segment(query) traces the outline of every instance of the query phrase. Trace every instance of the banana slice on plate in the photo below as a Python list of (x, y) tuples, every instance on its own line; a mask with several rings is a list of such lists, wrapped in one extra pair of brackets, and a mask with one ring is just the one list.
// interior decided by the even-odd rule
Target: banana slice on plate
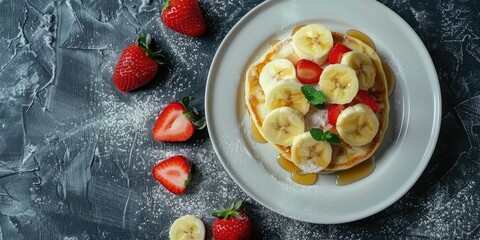
[(291, 146), (294, 138), (298, 135), (303, 133), (305, 129), (304, 119), (302, 114), (297, 110), (293, 108), (289, 107), (280, 107), (272, 111), (266, 116), (262, 125), (262, 132), (265, 138), (271, 143), (280, 145), (285, 146)]
[(364, 104), (356, 104), (356, 105), (348, 107), (342, 111), (338, 117), (337, 121), (336, 128), (342, 140), (351, 146), (362, 146), (371, 142), (376, 135), (378, 131), (379, 127), (379, 122), (375, 114), (370, 107)]
[(356, 73), (352, 68), (346, 65), (342, 64), (333, 64), (326, 67), (320, 77), (319, 85), (320, 89), (325, 95), (327, 101), (331, 103), (340, 104), (345, 104), (351, 102), (358, 92), (359, 86), (358, 78), (357, 78)]
[(193, 215), (185, 215), (175, 220), (173, 224), (171, 225), (169, 233), (170, 240), (183, 240), (188, 239), (201, 240), (205, 240), (205, 226), (202, 220), (197, 217)]
[(374, 85), (375, 81), (376, 74), (376, 70), (374, 65), (370, 58), (365, 54), (361, 52), (357, 51), (352, 51), (343, 55), (341, 63), (349, 66), (355, 70), (359, 85), (359, 89), (363, 90), (367, 90)]
[(274, 83), (270, 90), (266, 93), (265, 100), (265, 104), (268, 110), (273, 110), (280, 107), (291, 107), (296, 109), (300, 111), (304, 115), (309, 111), (310, 105), (301, 90), (302, 84), (298, 80), (294, 79), (288, 79)]
[(330, 144), (324, 141), (318, 141), (313, 138), (309, 132), (306, 132), (300, 135), (299, 135), (293, 140), (293, 144), (291, 148), (291, 156), (292, 162), (296, 165), (306, 173), (316, 173), (326, 168), (330, 164), (332, 157), (332, 148)]
[(276, 59), (271, 61), (265, 65), (260, 73), (259, 78), (259, 83), (265, 93), (268, 92), (271, 87), (278, 81), (286, 79), (291, 79), (296, 77), (296, 72), (295, 67), (292, 62), (286, 59)]
[(317, 24), (310, 24), (303, 27), (294, 34), (292, 40), (295, 52), (299, 57), (311, 60), (315, 62), (320, 65), (324, 63), (328, 57), (329, 52), (333, 46), (333, 40), (332, 33), (328, 29), (321, 25)]

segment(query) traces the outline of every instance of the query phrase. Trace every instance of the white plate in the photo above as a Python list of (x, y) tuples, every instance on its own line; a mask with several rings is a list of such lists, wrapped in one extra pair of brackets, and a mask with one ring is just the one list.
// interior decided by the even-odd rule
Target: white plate
[[(386, 208), (406, 193), (420, 176), (427, 164), (435, 147), (440, 127), (441, 113), (441, 96), (435, 68), (425, 47), (414, 31), (395, 13), (383, 5), (373, 0), (343, 0), (339, 1), (315, 0), (277, 0), (264, 2), (243, 17), (228, 34), (217, 51), (210, 70), (206, 90), (205, 103), (208, 128), (212, 143), (223, 166), (238, 185), (255, 200), (272, 210), (285, 216), (302, 221), (325, 224), (349, 222), (369, 216)], [(273, 148), (267, 144), (257, 144), (251, 140), (248, 115), (246, 111), (243, 98), (244, 68), (263, 53), (272, 40), (287, 36), (295, 26), (311, 22), (320, 23), (333, 31), (344, 32), (351, 28), (363, 31), (374, 40), (379, 54), (383, 60), (392, 66), (397, 78), (397, 86), (391, 99), (391, 109), (389, 129), (380, 149), (375, 154), (377, 165), (375, 171), (365, 179), (346, 186), (336, 186), (334, 176), (320, 176), (318, 182), (313, 186), (304, 186), (293, 183), (289, 178), (289, 174), (278, 166), (276, 159), (277, 154)]]

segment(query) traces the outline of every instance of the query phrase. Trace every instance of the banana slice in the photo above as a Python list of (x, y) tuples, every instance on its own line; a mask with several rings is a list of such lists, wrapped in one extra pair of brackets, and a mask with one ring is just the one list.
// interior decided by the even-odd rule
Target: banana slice
[(348, 107), (339, 114), (341, 115), (338, 116), (336, 128), (341, 138), (348, 144), (352, 146), (361, 146), (370, 143), (376, 135), (378, 131), (379, 127), (379, 122), (375, 114), (371, 109), (371, 108), (364, 104), (356, 104), (356, 105)]
[(291, 148), (291, 156), (292, 162), (296, 165), (306, 173), (316, 173), (326, 168), (330, 164), (332, 157), (332, 148), (330, 144), (324, 141), (318, 141), (313, 138), (309, 132), (306, 132), (300, 135), (299, 135), (293, 140), (293, 144)]
[(328, 29), (321, 25), (317, 24), (311, 24), (303, 27), (294, 34), (292, 41), (294, 48), (296, 54), (301, 58), (305, 58), (313, 61), (320, 65), (324, 63), (328, 57), (329, 52), (333, 46), (333, 40), (332, 33)]
[(363, 90), (367, 90), (374, 85), (375, 81), (376, 74), (376, 70), (374, 65), (370, 58), (365, 54), (361, 52), (356, 51), (352, 51), (343, 55), (341, 63), (349, 66), (355, 70), (358, 79), (359, 85), (359, 89)]
[(327, 101), (331, 103), (341, 104), (345, 104), (351, 102), (356, 95), (358, 91), (359, 83), (355, 71), (350, 67), (346, 65), (340, 64), (333, 64), (326, 67), (320, 77), (319, 85), (320, 89), (325, 95)]
[(262, 125), (262, 131), (266, 139), (271, 143), (280, 145), (285, 146), (291, 146), (294, 138), (298, 135), (303, 133), (305, 129), (304, 119), (302, 114), (297, 110), (293, 108), (289, 107), (280, 107), (272, 111), (266, 116)]
[(296, 77), (296, 72), (295, 67), (292, 62), (286, 59), (275, 59), (266, 64), (263, 68), (259, 76), (259, 83), (265, 93), (267, 93), (272, 86), (278, 81), (286, 79), (291, 79)]
[(287, 79), (275, 83), (266, 94), (265, 99), (265, 104), (268, 110), (273, 110), (280, 107), (291, 107), (296, 109), (300, 111), (304, 115), (309, 111), (310, 105), (301, 90), (302, 84), (298, 80), (294, 79)]
[(202, 220), (193, 215), (185, 215), (175, 220), (173, 224), (171, 225), (169, 233), (170, 240), (185, 240), (189, 239), (194, 240), (205, 240), (205, 226)]

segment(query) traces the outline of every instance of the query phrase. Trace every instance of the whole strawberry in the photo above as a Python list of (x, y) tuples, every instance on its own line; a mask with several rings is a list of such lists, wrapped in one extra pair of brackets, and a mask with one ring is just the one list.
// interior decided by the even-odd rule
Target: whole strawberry
[(199, 6), (196, 0), (166, 0), (161, 15), (162, 20), (166, 26), (175, 31), (185, 35), (194, 37), (201, 36), (205, 32), (206, 26), (203, 15)]
[(158, 58), (162, 56), (160, 51), (153, 52), (150, 48), (151, 41), (152, 39), (150, 33), (145, 36), (140, 36), (137, 43), (129, 45), (122, 53), (118, 62), (115, 68), (113, 79), (115, 85), (121, 92), (129, 92), (139, 88), (147, 84), (157, 75), (158, 65), (163, 63)]
[(252, 224), (249, 219), (247, 215), (239, 210), (243, 202), (241, 199), (238, 199), (227, 209), (221, 206), (219, 210), (213, 214), (220, 219), (215, 220), (212, 227), (213, 233), (215, 240), (246, 240), (251, 239)]

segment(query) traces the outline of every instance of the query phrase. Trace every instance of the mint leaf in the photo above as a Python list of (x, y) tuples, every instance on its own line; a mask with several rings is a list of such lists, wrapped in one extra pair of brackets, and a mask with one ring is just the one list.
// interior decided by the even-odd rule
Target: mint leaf
[(318, 141), (322, 141), (323, 140), (323, 136), (324, 132), (320, 129), (316, 128), (312, 128), (310, 131), (310, 133), (312, 137), (313, 138)]
[(308, 102), (318, 108), (323, 108), (324, 106), (325, 98), (325, 94), (324, 96), (323, 92), (316, 90), (313, 86), (307, 85), (305, 85), (301, 87), (301, 90)]
[(329, 131), (325, 131), (325, 132), (320, 129), (316, 128), (314, 128), (310, 130), (311, 137), (318, 141), (325, 141), (331, 144), (336, 144), (340, 143), (340, 138), (336, 135)]
[(336, 144), (340, 143), (340, 138), (336, 135), (330, 132), (331, 131), (326, 131), (323, 135), (324, 141), (326, 141), (331, 144)]

